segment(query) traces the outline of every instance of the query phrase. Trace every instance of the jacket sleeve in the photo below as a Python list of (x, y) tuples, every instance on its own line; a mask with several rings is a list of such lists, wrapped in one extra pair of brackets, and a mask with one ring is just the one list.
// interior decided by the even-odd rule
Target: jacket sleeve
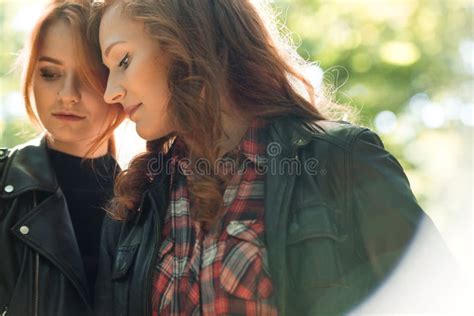
[(350, 173), (352, 171), (352, 194), (355, 217), (355, 235), (359, 240), (359, 249), (361, 256), (366, 256), (377, 279), (385, 276), (394, 267), (410, 244), (421, 224), (431, 226), (433, 234), (437, 234), (436, 230), (430, 219), (419, 206), (411, 190), (409, 182), (400, 164), (390, 153), (385, 150), (381, 140), (377, 135), (369, 130), (365, 130), (358, 135), (353, 144)]
[(102, 228), (100, 247), (97, 280), (96, 278), (94, 305), (95, 315), (114, 315), (113, 297), (114, 293), (112, 281), (112, 266), (114, 259), (117, 238), (119, 231), (118, 223), (106, 216)]

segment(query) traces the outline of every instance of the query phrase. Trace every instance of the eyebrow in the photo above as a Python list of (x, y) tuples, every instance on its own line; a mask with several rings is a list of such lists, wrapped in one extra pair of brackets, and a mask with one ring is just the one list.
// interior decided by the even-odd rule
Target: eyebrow
[(107, 47), (104, 52), (104, 55), (107, 59), (109, 52), (110, 54), (110, 51), (114, 46), (118, 44), (125, 43), (125, 41), (120, 40), (115, 42), (114, 42)]
[(45, 56), (41, 56), (39, 59), (39, 61), (44, 61), (52, 63), (59, 65), (63, 65), (63, 63), (59, 60), (51, 57)]

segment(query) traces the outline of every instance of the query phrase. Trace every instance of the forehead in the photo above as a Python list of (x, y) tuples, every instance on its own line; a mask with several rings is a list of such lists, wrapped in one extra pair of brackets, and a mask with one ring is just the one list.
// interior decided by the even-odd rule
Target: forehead
[(137, 21), (131, 19), (122, 13), (122, 9), (120, 5), (116, 4), (107, 9), (102, 18), (100, 23), (99, 34), (99, 38), (102, 48), (104, 48), (113, 41), (117, 40), (121, 40), (136, 37), (138, 32), (142, 34), (143, 29), (143, 25)]
[(65, 59), (72, 57), (74, 50), (73, 43), (73, 33), (69, 25), (62, 21), (63, 20), (59, 20), (54, 22), (47, 26), (42, 37), (39, 48), (40, 54), (58, 55)]

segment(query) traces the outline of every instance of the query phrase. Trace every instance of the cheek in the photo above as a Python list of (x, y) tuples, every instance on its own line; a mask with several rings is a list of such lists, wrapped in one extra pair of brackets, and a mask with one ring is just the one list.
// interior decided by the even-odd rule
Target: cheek
[[(165, 66), (158, 64), (153, 65), (152, 61), (145, 63), (137, 63), (136, 67), (130, 70), (128, 75), (130, 84), (133, 85), (132, 91), (144, 102), (158, 104), (160, 107), (169, 97), (168, 80)], [(150, 62), (152, 65), (150, 68)]]
[(111, 106), (107, 104), (103, 101), (102, 96), (98, 95), (94, 93), (85, 93), (83, 92), (82, 100), (84, 105), (87, 107), (87, 110), (93, 118), (102, 119), (107, 116), (110, 110), (111, 110)]
[(105, 104), (101, 103), (96, 103), (93, 112), (92, 110), (93, 116), (102, 121), (108, 116), (112, 109), (111, 107)]
[(56, 99), (54, 89), (50, 88), (44, 87), (40, 84), (34, 84), (33, 89), (32, 100), (35, 105), (37, 114), (41, 117), (45, 116), (50, 109), (55, 105)]
[(83, 94), (83, 103), (90, 118), (89, 122), (91, 123), (90, 128), (96, 133), (97, 133), (104, 128), (108, 126), (113, 117), (112, 114), (112, 110), (113, 110), (111, 106), (104, 103), (102, 99), (95, 96), (96, 95), (85, 97)]

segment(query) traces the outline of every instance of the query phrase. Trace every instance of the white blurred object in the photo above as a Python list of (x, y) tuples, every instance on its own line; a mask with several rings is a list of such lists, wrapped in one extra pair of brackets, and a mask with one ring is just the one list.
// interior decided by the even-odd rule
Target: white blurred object
[[(421, 223), (419, 230), (412, 244), (394, 272), (376, 292), (365, 302), (349, 314), (352, 315), (474, 315), (473, 296), (474, 298), (472, 266), (468, 271), (463, 269), (454, 262), (454, 257), (450, 258), (440, 255), (439, 246), (441, 241), (438, 233), (431, 230), (433, 226)], [(466, 249), (467, 252), (472, 252), (472, 249)]]
[(374, 120), (375, 126), (378, 132), (382, 133), (383, 134), (387, 134), (394, 131), (397, 126), (397, 116), (391, 111), (383, 111), (379, 113), (378, 113)]
[(115, 135), (117, 151), (117, 160), (120, 166), (123, 170), (127, 168), (129, 163), (136, 155), (145, 151), (146, 147), (146, 141), (139, 137), (139, 136), (136, 132), (134, 123), (127, 119), (115, 130)]

